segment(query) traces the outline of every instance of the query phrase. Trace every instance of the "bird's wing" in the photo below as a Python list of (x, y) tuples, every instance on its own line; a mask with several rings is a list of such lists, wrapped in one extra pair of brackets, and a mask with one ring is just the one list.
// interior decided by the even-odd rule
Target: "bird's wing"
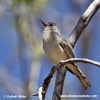
[[(67, 55), (68, 56), (70, 57), (68, 58), (75, 58), (75, 57), (72, 46), (71, 46), (67, 40), (60, 34), (59, 35), (56, 31), (55, 34), (58, 34), (56, 35), (59, 40), (59, 44), (64, 51)], [(76, 64), (75, 63), (75, 65), (76, 65)]]
[[(60, 42), (60, 45), (64, 51), (69, 57), (70, 58), (75, 58), (75, 57), (72, 46), (70, 45), (66, 39), (62, 37), (63, 40)], [(73, 63), (72, 64), (76, 67), (77, 67), (77, 63), (75, 62)]]
[(73, 50), (73, 49), (66, 39), (62, 38), (63, 39), (60, 43), (60, 45), (63, 49), (65, 53), (70, 57), (68, 58), (75, 58), (75, 56)]

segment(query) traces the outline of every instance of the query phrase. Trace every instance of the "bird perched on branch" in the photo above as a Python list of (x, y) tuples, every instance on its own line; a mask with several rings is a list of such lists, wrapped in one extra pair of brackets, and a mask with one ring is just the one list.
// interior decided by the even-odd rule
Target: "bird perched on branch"
[[(42, 21), (41, 21), (43, 25), (42, 28), (43, 26), (43, 48), (45, 52), (45, 53), (51, 62), (56, 64), (60, 61), (62, 60), (66, 60), (70, 58), (75, 58), (72, 46), (71, 46), (65, 38), (60, 34), (60, 30), (59, 29), (56, 25), (55, 23), (51, 22), (45, 23)], [(91, 87), (90, 83), (87, 81), (86, 77), (81, 71), (77, 65), (78, 64), (74, 62), (74, 63), (67, 64), (63, 67), (65, 68), (70, 72), (76, 76), (84, 89), (85, 90), (87, 90), (88, 87)]]

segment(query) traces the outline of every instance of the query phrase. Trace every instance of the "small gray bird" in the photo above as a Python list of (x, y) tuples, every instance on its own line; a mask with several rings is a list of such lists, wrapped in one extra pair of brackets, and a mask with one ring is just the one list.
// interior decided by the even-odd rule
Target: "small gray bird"
[[(55, 23), (51, 22), (45, 23), (42, 21), (40, 22), (42, 22), (44, 26), (42, 26), (43, 28), (43, 48), (45, 52), (45, 53), (51, 62), (56, 64), (60, 61), (62, 60), (66, 60), (70, 58), (75, 58), (74, 54), (73, 49), (66, 39), (60, 34), (60, 30), (58, 28)], [(83, 74), (79, 68), (78, 69), (77, 63), (72, 63), (70, 64), (65, 64), (67, 65), (63, 68), (67, 68), (66, 69), (77, 77), (81, 84), (85, 91), (86, 90), (87, 90), (88, 87), (91, 87), (90, 83), (87, 80), (85, 75), (83, 75)]]

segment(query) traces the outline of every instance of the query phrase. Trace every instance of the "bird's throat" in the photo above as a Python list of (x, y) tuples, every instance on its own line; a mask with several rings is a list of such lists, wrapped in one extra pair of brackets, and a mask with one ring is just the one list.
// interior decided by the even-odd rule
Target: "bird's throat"
[(54, 38), (52, 38), (54, 34), (50, 31), (46, 31), (48, 32), (43, 32), (43, 42), (44, 44), (48, 44), (53, 41), (51, 40)]

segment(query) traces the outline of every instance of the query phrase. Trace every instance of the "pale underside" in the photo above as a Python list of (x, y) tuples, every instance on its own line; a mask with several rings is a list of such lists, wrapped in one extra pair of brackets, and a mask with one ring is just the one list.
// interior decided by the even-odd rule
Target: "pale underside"
[[(51, 62), (56, 64), (61, 60), (66, 60), (70, 58), (65, 54), (65, 53), (61, 46), (60, 45), (53, 42), (54, 43), (50, 43), (50, 44), (45, 47), (47, 48), (44, 47), (45, 52), (47, 56)], [(50, 47), (50, 45), (51, 45), (51, 46)]]

